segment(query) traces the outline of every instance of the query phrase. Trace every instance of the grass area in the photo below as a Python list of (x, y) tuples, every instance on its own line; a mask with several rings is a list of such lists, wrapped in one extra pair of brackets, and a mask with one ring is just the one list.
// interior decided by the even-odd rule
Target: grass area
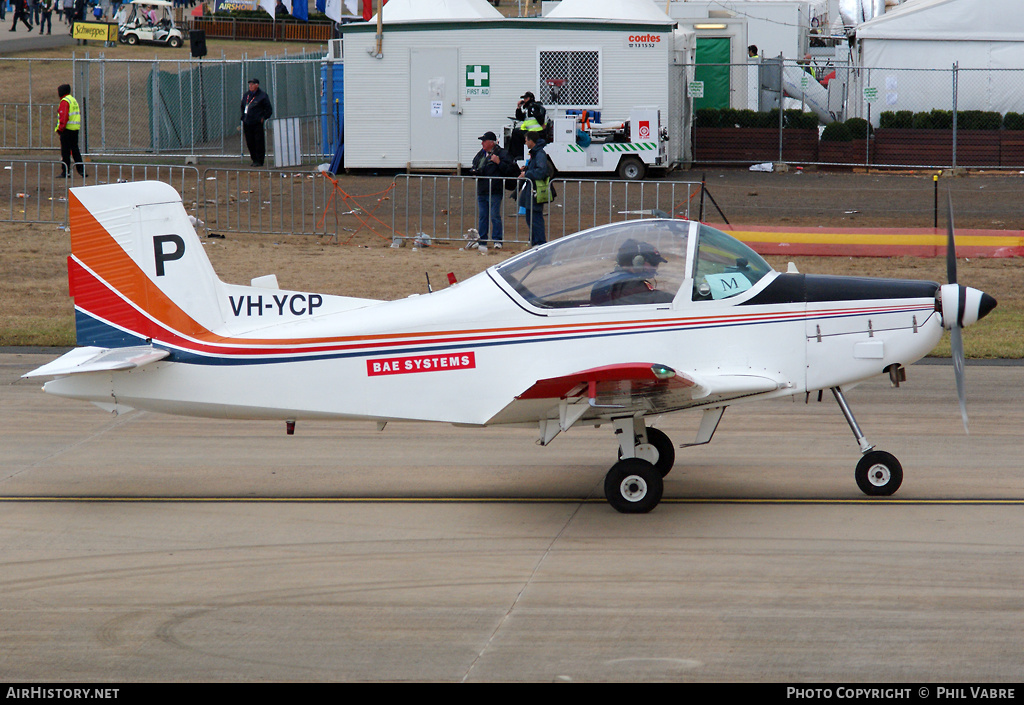
[[(1002, 303), (984, 319), (968, 329), (964, 331), (964, 345), (966, 357), (974, 359), (1024, 359), (1024, 308), (1018, 303), (1012, 302), (1005, 306)], [(951, 357), (950, 337), (947, 332), (930, 356), (935, 357)]]
[(73, 316), (70, 314), (57, 319), (34, 316), (0, 316), (0, 347), (9, 346), (38, 346), (71, 347), (75, 346), (75, 332)]

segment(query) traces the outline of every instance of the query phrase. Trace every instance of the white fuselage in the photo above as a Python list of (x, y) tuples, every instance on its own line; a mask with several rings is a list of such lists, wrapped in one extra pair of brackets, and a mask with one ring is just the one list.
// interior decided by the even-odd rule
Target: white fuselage
[[(934, 348), (943, 330), (932, 299), (907, 299), (740, 305), (765, 289), (778, 274), (767, 277), (742, 296), (722, 301), (688, 301), (685, 285), (674, 302), (661, 305), (549, 310), (531, 309), (495, 275), (486, 272), (442, 291), (320, 316), (301, 317), (263, 332), (293, 340), (316, 336), (323, 343), (279, 351), (264, 343), (207, 346), (209, 353), (187, 355), (132, 370), (71, 375), (47, 383), (46, 391), (58, 395), (167, 413), (211, 417), (280, 419), (321, 418), (407, 419), (465, 424), (526, 423), (550, 412), (551, 403), (540, 400), (509, 403), (537, 380), (591, 367), (643, 359), (680, 369), (725, 374), (756, 374), (779, 379), (779, 390), (744, 398), (768, 398), (852, 383), (880, 374), (889, 364), (911, 364)], [(720, 398), (693, 400), (687, 407), (739, 401)]]

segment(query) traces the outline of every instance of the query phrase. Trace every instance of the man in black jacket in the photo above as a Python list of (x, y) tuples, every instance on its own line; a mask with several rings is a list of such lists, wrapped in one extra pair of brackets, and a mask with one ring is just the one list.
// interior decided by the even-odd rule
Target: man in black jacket
[(517, 177), (519, 169), (506, 150), (498, 146), (495, 132), (487, 131), (480, 138), (482, 147), (473, 160), (471, 174), (482, 177), (477, 182), (478, 232), (481, 244), (487, 240), (489, 231), (494, 244), (495, 249), (501, 249), (503, 238), (503, 226), (501, 214), (501, 206), (504, 192), (503, 179), (495, 178), (504, 176)]
[(521, 97), (517, 104), (515, 112), (515, 119), (523, 123), (513, 130), (506, 147), (514, 160), (523, 159), (525, 143), (525, 131), (543, 131), (546, 121), (546, 110), (543, 105), (536, 100), (534, 95), (531, 91), (527, 91)]
[(241, 103), (241, 118), (246, 144), (252, 160), (251, 167), (263, 167), (266, 149), (263, 123), (272, 116), (273, 111), (269, 96), (260, 88), (258, 79), (252, 77), (248, 84), (249, 90), (243, 95)]

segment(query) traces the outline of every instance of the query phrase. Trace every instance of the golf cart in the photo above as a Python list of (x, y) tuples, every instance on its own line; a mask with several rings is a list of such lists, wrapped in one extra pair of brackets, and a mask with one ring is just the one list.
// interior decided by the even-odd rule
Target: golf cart
[(121, 43), (132, 45), (143, 43), (159, 44), (176, 48), (183, 46), (183, 34), (175, 25), (171, 11), (173, 4), (170, 0), (133, 0), (126, 8), (124, 17), (119, 21), (118, 38)]

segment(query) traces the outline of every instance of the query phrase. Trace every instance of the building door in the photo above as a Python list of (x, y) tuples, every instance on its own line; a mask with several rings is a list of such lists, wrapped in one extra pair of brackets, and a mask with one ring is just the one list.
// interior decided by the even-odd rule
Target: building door
[(459, 93), (458, 48), (415, 48), (410, 50), (410, 168), (456, 168), (459, 163)]
[(695, 80), (704, 82), (703, 98), (694, 99), (694, 109), (709, 108), (721, 109), (730, 107), (730, 77), (731, 41), (729, 37), (698, 37), (696, 41), (695, 62)]

